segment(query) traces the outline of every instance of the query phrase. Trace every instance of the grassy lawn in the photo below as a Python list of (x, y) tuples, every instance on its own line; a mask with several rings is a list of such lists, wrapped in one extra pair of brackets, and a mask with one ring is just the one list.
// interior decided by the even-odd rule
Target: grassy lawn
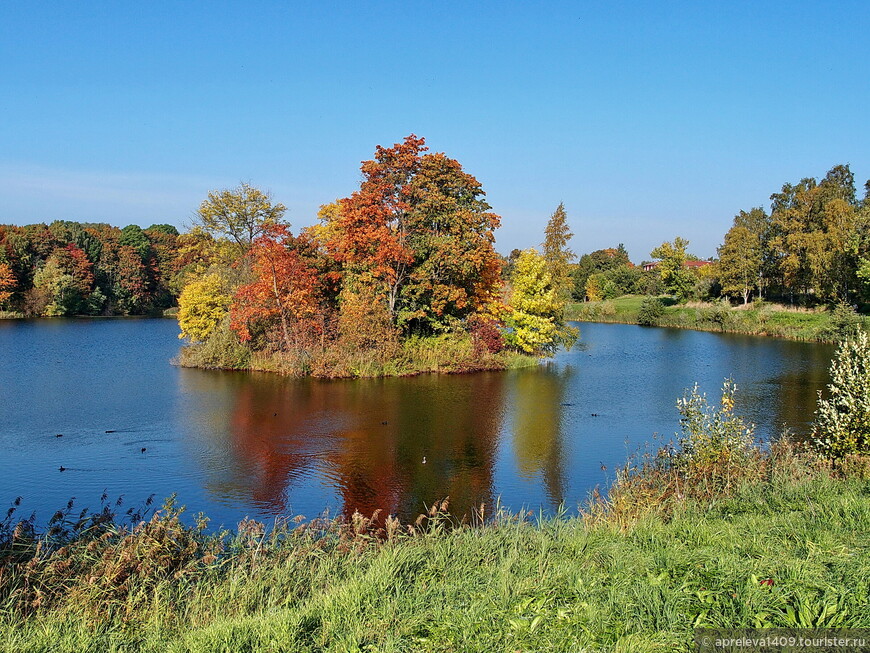
[[(661, 298), (666, 305), (658, 326), (783, 337), (798, 340), (830, 342), (839, 339), (839, 334), (832, 318), (833, 313), (823, 309), (814, 310), (793, 308), (774, 304), (764, 304), (760, 307), (732, 307), (719, 303), (691, 303), (683, 305), (677, 304), (670, 298)], [(572, 320), (597, 322), (636, 323), (644, 296), (625, 296), (611, 300), (570, 304), (567, 310), (567, 319)], [(867, 327), (867, 318), (860, 317), (859, 321)]]

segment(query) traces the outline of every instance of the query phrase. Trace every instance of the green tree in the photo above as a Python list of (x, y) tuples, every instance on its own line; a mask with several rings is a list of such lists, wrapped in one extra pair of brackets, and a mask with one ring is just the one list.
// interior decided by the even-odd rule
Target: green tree
[(157, 232), (165, 234), (171, 236), (179, 236), (178, 230), (175, 226), (164, 223), (159, 224), (153, 224), (148, 227), (145, 231)]
[(138, 225), (128, 225), (121, 230), (121, 234), (118, 242), (122, 246), (130, 247), (135, 250), (143, 262), (149, 259), (151, 252), (151, 244), (147, 236)]
[(573, 236), (568, 225), (566, 212), (563, 203), (560, 203), (548, 221), (545, 231), (545, 238), (542, 248), (544, 258), (553, 277), (553, 282), (561, 299), (569, 301), (573, 287), (570, 264), (575, 258), (574, 252), (568, 247), (568, 243)]
[(524, 251), (517, 259), (512, 280), (512, 288), (509, 303), (510, 312), (506, 322), (508, 329), (507, 339), (508, 343), (525, 352), (539, 355), (552, 356), (560, 345), (570, 348), (578, 337), (578, 331), (564, 323), (564, 314), (565, 302), (560, 299), (544, 257), (532, 248)]
[(46, 293), (48, 301), (41, 314), (49, 317), (71, 315), (75, 313), (82, 299), (81, 293), (74, 277), (64, 271), (57, 261), (52, 258), (34, 274), (34, 288), (39, 289)]
[(253, 187), (245, 182), (235, 188), (209, 192), (207, 199), (202, 202), (197, 212), (195, 222), (210, 234), (231, 239), (243, 254), (249, 250), (254, 239), (263, 232), (267, 226), (280, 223), (286, 210), (285, 206), (279, 203), (274, 205), (270, 194)]
[(747, 304), (753, 289), (758, 287), (762, 268), (762, 255), (761, 244), (758, 237), (746, 227), (734, 225), (726, 234), (723, 245), (718, 249), (719, 259), (717, 271), (723, 294), (730, 295), (738, 294), (742, 297), (743, 303)]
[(650, 255), (654, 259), (660, 259), (656, 268), (667, 291), (682, 299), (689, 298), (695, 284), (695, 276), (683, 266), (688, 259), (687, 249), (689, 241), (677, 236), (672, 243), (666, 241), (652, 251)]
[(761, 259), (761, 263), (758, 274), (758, 280), (756, 285), (759, 297), (763, 297), (770, 286), (778, 283), (779, 275), (773, 250), (771, 246), (771, 241), (774, 232), (771, 218), (763, 208), (755, 207), (747, 211), (742, 210), (734, 217), (733, 226), (747, 229), (758, 241)]
[(572, 265), (573, 289), (574, 299), (581, 301), (586, 297), (586, 281), (593, 274), (618, 268), (631, 266), (628, 254), (623, 244), (620, 243), (617, 248), (609, 248), (595, 251), (582, 255), (577, 264)]

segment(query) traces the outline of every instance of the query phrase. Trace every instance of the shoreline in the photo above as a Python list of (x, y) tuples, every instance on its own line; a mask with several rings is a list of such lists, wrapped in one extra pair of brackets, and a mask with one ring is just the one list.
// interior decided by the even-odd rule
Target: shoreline
[(639, 325), (638, 318), (640, 303), (646, 298), (638, 296), (626, 296), (611, 300), (571, 304), (566, 312), (566, 321), (673, 328), (706, 332), (784, 339), (799, 342), (813, 342), (823, 344), (836, 344), (853, 329), (859, 326), (867, 327), (868, 318), (855, 314), (851, 321), (844, 324), (838, 323), (834, 312), (823, 310), (802, 310), (765, 303), (761, 308), (727, 307), (720, 303), (700, 303), (665, 306), (663, 313), (655, 325)]

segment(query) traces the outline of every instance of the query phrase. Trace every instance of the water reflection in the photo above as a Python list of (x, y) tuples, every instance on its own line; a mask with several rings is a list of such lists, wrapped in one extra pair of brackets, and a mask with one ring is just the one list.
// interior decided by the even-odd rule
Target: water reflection
[(568, 383), (573, 374), (573, 367), (567, 366), (561, 369), (555, 368), (542, 375), (540, 370), (523, 370), (517, 373), (513, 380), (510, 399), (513, 428), (512, 443), (519, 473), (528, 478), (542, 478), (550, 505), (557, 505), (563, 502), (565, 495), (563, 428), (564, 408), (574, 405), (565, 400)]
[(502, 422), (505, 374), (479, 374), (453, 378), (448, 391), (443, 391), (443, 380), (431, 375), (402, 379), (324, 382), (289, 380), (267, 375), (220, 374), (220, 383), (215, 383), (215, 373), (184, 370), (181, 378), (186, 398), (208, 397), (207, 403), (194, 407), (192, 412), (206, 416), (195, 436), (202, 449), (218, 454), (206, 457), (210, 464), (208, 487), (217, 497), (243, 497), (267, 514), (282, 514), (300, 506), (289, 499), (297, 486), (316, 475), (320, 488), (307, 488), (321, 496), (321, 506), (333, 505), (349, 516), (356, 510), (368, 515), (377, 509), (411, 519), (433, 501), (450, 496), (452, 509), (463, 514), (479, 503), (493, 501), (493, 468)]

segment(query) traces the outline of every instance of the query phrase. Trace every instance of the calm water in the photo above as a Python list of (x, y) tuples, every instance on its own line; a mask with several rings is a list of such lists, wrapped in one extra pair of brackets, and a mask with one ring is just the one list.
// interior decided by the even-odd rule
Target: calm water
[(382, 510), (412, 518), (428, 504), (449, 494), (454, 511), (497, 500), (513, 509), (576, 506), (594, 486), (607, 484), (615, 467), (658, 434), (669, 438), (679, 428), (675, 400), (696, 381), (715, 397), (725, 376), (732, 376), (739, 385), (738, 406), (764, 436), (776, 435), (785, 426), (805, 433), (833, 351), (831, 347), (760, 338), (619, 325), (581, 324), (582, 344), (541, 368), (500, 373), (331, 382), (287, 379), (269, 375), (179, 369), (169, 363), (180, 345), (173, 320), (132, 320), (0, 321), (0, 506), (22, 495), (24, 509), (43, 521), (74, 496), (78, 506), (97, 506), (103, 490), (136, 506), (153, 493), (159, 500), (175, 492), (191, 512), (206, 512), (215, 524), (233, 525), (245, 515), (263, 519), (286, 513), (314, 516), (329, 508), (331, 513)]

